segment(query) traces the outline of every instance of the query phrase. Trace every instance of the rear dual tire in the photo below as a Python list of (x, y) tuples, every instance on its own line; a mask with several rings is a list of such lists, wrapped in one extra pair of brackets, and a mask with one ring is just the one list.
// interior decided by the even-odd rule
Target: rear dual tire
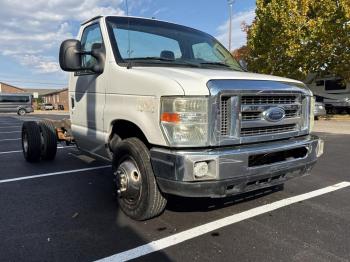
[(52, 160), (55, 158), (57, 150), (57, 137), (55, 128), (51, 122), (45, 120), (39, 123), (32, 121), (27, 121), (23, 123), (22, 130), (22, 147), (24, 156), (27, 162), (37, 162), (41, 160)]
[(42, 120), (44, 121), (39, 122), (39, 125), (42, 137), (41, 157), (43, 160), (47, 160), (49, 161), (54, 160), (55, 157), (57, 152), (57, 137), (56, 130), (52, 122), (46, 120)]
[(27, 121), (23, 123), (22, 128), (22, 146), (24, 157), (28, 162), (37, 162), (40, 160), (41, 156), (41, 136), (40, 129), (39, 125), (35, 122), (31, 121)]

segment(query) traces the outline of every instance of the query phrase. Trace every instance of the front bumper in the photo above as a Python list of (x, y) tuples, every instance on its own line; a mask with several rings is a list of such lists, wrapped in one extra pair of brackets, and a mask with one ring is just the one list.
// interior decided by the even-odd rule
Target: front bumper
[[(173, 150), (158, 148), (151, 149), (151, 161), (156, 178), (161, 191), (165, 193), (189, 197), (223, 197), (255, 190), (261, 188), (268, 187), (284, 183), (288, 179), (309, 174), (312, 168), (323, 151), (323, 141), (313, 135), (285, 140), (238, 146), (227, 148), (204, 149), (190, 150)], [(208, 176), (201, 179), (196, 178), (194, 174), (194, 165), (199, 162), (206, 162), (208, 165)], [(289, 156), (290, 152), (299, 152), (293, 157)], [(281, 160), (281, 155), (286, 155), (285, 159)], [(258, 163), (253, 161), (259, 159)], [(306, 152), (301, 155), (300, 152)]]

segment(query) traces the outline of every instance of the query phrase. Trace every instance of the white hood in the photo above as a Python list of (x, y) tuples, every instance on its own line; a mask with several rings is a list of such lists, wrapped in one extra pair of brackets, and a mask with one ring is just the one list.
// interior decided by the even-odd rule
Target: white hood
[(140, 70), (151, 73), (158, 74), (168, 77), (173, 80), (177, 82), (183, 88), (185, 95), (209, 95), (209, 91), (206, 85), (211, 80), (228, 80), (226, 79), (235, 80), (255, 80), (283, 82), (296, 83), (301, 84), (301, 82), (291, 79), (267, 75), (258, 74), (243, 72), (224, 70), (193, 68), (162, 67), (134, 67), (133, 70)]

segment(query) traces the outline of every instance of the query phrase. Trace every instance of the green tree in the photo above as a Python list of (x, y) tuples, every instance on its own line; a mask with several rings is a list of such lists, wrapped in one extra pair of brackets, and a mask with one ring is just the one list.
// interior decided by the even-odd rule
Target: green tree
[(332, 74), (340, 76), (347, 80), (350, 80), (350, 0), (257, 0), (256, 18), (251, 26), (247, 28), (248, 38), (247, 43), (248, 53), (247, 60), (249, 68), (252, 71), (289, 77), (301, 80), (304, 80), (309, 73), (328, 74)]

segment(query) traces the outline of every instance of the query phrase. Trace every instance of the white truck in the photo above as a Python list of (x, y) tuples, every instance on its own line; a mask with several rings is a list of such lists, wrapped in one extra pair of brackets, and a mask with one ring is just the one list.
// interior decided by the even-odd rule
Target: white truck
[(65, 40), (60, 47), (60, 64), (62, 69), (69, 72), (70, 119), (62, 122), (24, 122), (22, 136), (24, 156), (28, 161), (51, 160), (55, 157), (57, 141), (66, 141), (76, 144), (79, 149), (97, 158), (112, 162), (118, 195), (119, 206), (128, 216), (136, 220), (146, 220), (161, 214), (167, 204), (167, 195), (171, 194), (186, 197), (224, 197), (283, 184), (286, 180), (308, 174), (323, 151), (323, 141), (311, 134), (313, 123), (313, 95), (304, 84), (294, 80), (245, 72), (233, 58), (228, 50), (213, 37), (203, 32), (177, 24), (144, 18), (112, 16), (98, 16), (82, 24), (77, 40)]

